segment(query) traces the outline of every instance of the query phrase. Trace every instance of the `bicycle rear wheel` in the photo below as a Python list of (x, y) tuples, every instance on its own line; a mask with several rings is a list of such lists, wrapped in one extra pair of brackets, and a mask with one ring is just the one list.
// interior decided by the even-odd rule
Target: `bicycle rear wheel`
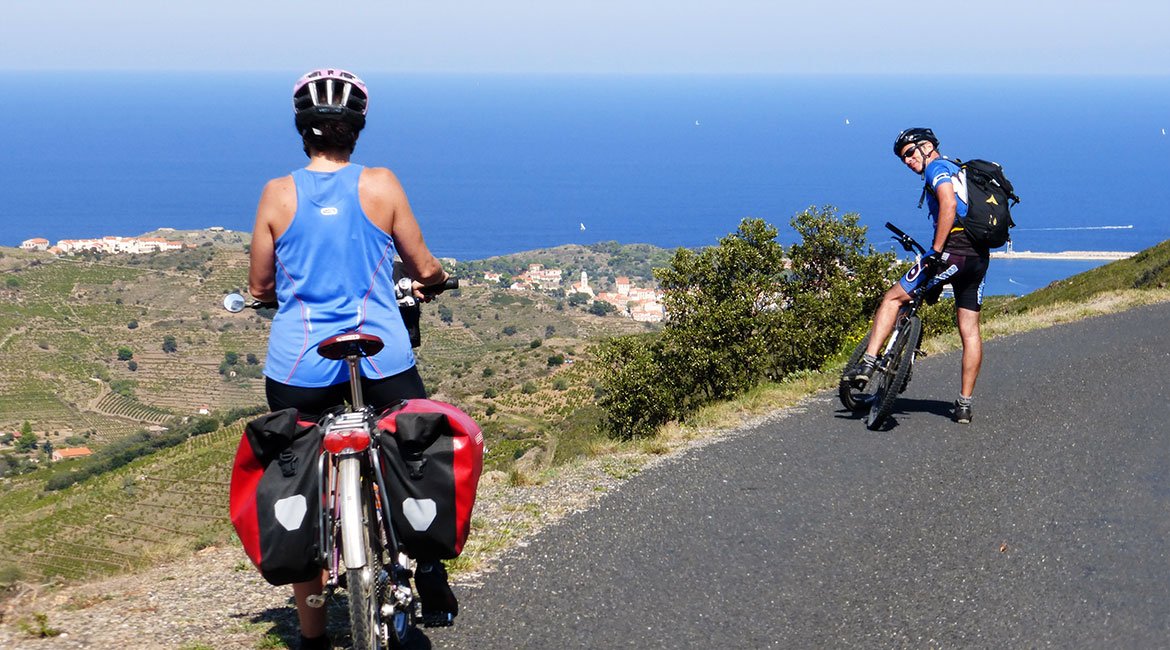
[(878, 368), (875, 372), (875, 378), (878, 382), (866, 423), (867, 427), (872, 430), (880, 427), (891, 413), (898, 394), (905, 388), (913, 362), (913, 356), (921, 336), (922, 326), (920, 318), (916, 315), (900, 322), (896, 330), (897, 338), (893, 349), (880, 360)]
[[(391, 589), (390, 578), (384, 565), (383, 545), (377, 527), (380, 520), (373, 510), (373, 501), (367, 489), (363, 491), (364, 503), (361, 533), (365, 549), (366, 565), (346, 570), (352, 646), (355, 650), (381, 650), (403, 647), (396, 633), (383, 619), (382, 613)], [(405, 640), (405, 635), (409, 628), (409, 624), (402, 626), (401, 639)]]
[[(839, 398), (844, 408), (854, 413), (859, 413), (869, 406), (869, 402), (872, 396), (863, 389), (859, 389), (842, 376), (839, 385)], [(865, 352), (871, 336), (867, 333), (854, 350), (846, 363), (843, 373), (849, 371), (858, 363)]]

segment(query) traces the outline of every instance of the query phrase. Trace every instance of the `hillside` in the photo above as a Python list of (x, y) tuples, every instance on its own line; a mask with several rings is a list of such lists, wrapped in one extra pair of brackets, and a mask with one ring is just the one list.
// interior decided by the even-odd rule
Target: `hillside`
[[(199, 403), (220, 414), (231, 406), (255, 406), (263, 401), (259, 379), (225, 379), (218, 371), (226, 351), (262, 358), (267, 322), (257, 313), (229, 314), (218, 309), (221, 293), (240, 286), (247, 264), (240, 246), (206, 246), (184, 252), (119, 259), (88, 257), (65, 260), (6, 249), (0, 261), (4, 282), (0, 374), (6, 388), (0, 399), (0, 417), (8, 431), (27, 419), (55, 443), (79, 435), (97, 447), (150, 423), (193, 414)], [(456, 403), (480, 420), (488, 439), (489, 468), (511, 485), (527, 485), (542, 469), (606, 449), (598, 433), (589, 364), (555, 362), (551, 359), (586, 360), (592, 340), (647, 327), (618, 317), (596, 317), (553, 297), (470, 285), (426, 307), (420, 365), (435, 397)], [(21, 564), (0, 562), (0, 582), (52, 576), (75, 580), (128, 571), (231, 539), (226, 521), (227, 481), (242, 422), (236, 422), (65, 490), (45, 491), (46, 479), (69, 471), (69, 463), (0, 479), (0, 532)], [(1144, 286), (1164, 286), (1169, 242), (1128, 260), (1109, 264), (1019, 299), (991, 305), (986, 319), (1014, 319), (1017, 311), (1040, 311), (1050, 304), (1086, 303), (1098, 293)], [(566, 247), (545, 254), (549, 265), (598, 252)], [(135, 372), (117, 358), (118, 347), (130, 347), (139, 365)], [(523, 531), (509, 529), (475, 542), (492, 546)], [(173, 336), (178, 350), (163, 352), (160, 343)], [(527, 256), (511, 263), (518, 270), (533, 259)]]
[[(84, 445), (96, 451), (145, 428), (160, 429), (197, 416), (263, 406), (263, 384), (258, 372), (263, 361), (269, 321), (253, 311), (233, 315), (220, 308), (221, 297), (245, 283), (247, 264), (242, 237), (232, 233), (198, 233), (198, 238), (168, 231), (161, 235), (199, 242), (196, 248), (170, 253), (60, 257), (12, 249), (0, 249), (0, 435), (0, 476), (44, 465), (40, 470), (0, 480), (0, 534), (28, 557), (22, 575), (79, 578), (146, 566), (172, 549), (147, 547), (146, 540), (166, 538), (182, 551), (225, 538), (226, 474), (239, 432), (239, 423), (62, 492), (44, 490), (46, 483), (85, 468), (95, 457), (49, 464), (44, 442), (55, 448)], [(466, 277), (463, 289), (446, 294), (424, 309), (420, 367), (432, 396), (459, 405), (481, 422), (488, 440), (490, 469), (511, 470), (515, 461), (533, 448), (546, 450), (535, 467), (584, 452), (598, 435), (591, 417), (593, 390), (586, 364), (578, 363), (592, 342), (605, 336), (646, 330), (648, 326), (615, 316), (597, 317), (554, 296), (476, 285)], [(596, 277), (601, 275), (615, 257), (582, 247), (519, 254), (502, 263), (484, 262), (517, 273), (537, 260), (550, 266), (575, 260)], [(26, 423), (40, 444), (35, 452), (18, 453), (12, 438)], [(81, 544), (90, 544), (94, 553), (76, 552)], [(186, 497), (187, 510), (175, 508)], [(230, 354), (236, 365), (223, 365)]]
[[(54, 447), (102, 444), (148, 425), (164, 425), (170, 419), (263, 404), (263, 384), (258, 375), (266, 344), (268, 321), (254, 313), (230, 314), (219, 308), (222, 295), (245, 284), (247, 263), (242, 234), (227, 232), (167, 233), (152, 233), (196, 242), (197, 248), (170, 253), (60, 257), (11, 249), (0, 250), (0, 354), (0, 433), (14, 433), (27, 421), (42, 444), (46, 440)], [(569, 404), (589, 399), (588, 391), (569, 392), (566, 384), (580, 385), (580, 373), (568, 366), (550, 366), (549, 358), (558, 355), (572, 361), (595, 337), (644, 329), (643, 325), (613, 316), (600, 319), (550, 296), (470, 285), (424, 310), (424, 344), (419, 361), (429, 388), (438, 398), (456, 402), (486, 418), (489, 410), (509, 412), (508, 428), (547, 421), (552, 413), (568, 414)], [(620, 246), (605, 254), (579, 247), (565, 247), (549, 253), (534, 251), (495, 265), (518, 272), (535, 259), (550, 265), (569, 261), (598, 275), (609, 268), (607, 260), (633, 257)], [(239, 361), (220, 373), (229, 352)], [(498, 404), (484, 394), (501, 396)]]

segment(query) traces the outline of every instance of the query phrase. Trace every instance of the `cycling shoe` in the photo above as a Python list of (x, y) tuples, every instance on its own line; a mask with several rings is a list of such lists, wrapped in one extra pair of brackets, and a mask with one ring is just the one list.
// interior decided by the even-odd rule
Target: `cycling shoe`
[(447, 573), (442, 563), (437, 561), (419, 562), (415, 572), (415, 586), (421, 601), (421, 610), (422, 622), (425, 626), (432, 627), (451, 625), (458, 612), (458, 602), (448, 583)]

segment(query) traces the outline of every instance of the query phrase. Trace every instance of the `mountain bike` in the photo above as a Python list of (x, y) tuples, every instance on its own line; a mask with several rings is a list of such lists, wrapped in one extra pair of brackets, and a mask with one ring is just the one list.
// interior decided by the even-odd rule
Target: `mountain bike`
[[(894, 329), (878, 356), (878, 362), (872, 376), (862, 389), (846, 379), (846, 373), (858, 363), (867, 349), (871, 334), (866, 335), (854, 350), (848, 360), (839, 383), (839, 397), (842, 404), (847, 410), (856, 413), (869, 412), (865, 415), (867, 428), (873, 430), (881, 426), (892, 411), (897, 395), (905, 391), (911, 379), (913, 366), (917, 357), (926, 355), (919, 349), (922, 333), (922, 322), (918, 314), (923, 295), (932, 283), (926, 283), (910, 292), (910, 300), (900, 310)], [(926, 251), (919, 243), (891, 223), (886, 223), (886, 228), (894, 233), (893, 239), (908, 252), (915, 254), (915, 264), (919, 264)]]
[[(318, 344), (316, 352), (327, 359), (344, 360), (348, 367), (351, 404), (324, 415), (318, 423), (323, 432), (323, 447), (317, 462), (321, 504), (319, 522), (321, 558), (328, 574), (323, 595), (309, 597), (308, 605), (321, 608), (338, 588), (347, 591), (352, 647), (359, 650), (377, 650), (405, 648), (417, 624), (442, 625), (452, 621), (422, 620), (419, 601), (411, 585), (413, 562), (406, 554), (393, 521), (380, 455), (379, 437), (374, 434), (378, 413), (364, 403), (359, 366), (361, 358), (376, 355), (385, 345), (378, 336), (353, 331), (331, 337)], [(276, 308), (276, 303), (247, 301), (237, 293), (224, 298), (224, 307), (235, 314), (246, 308)], [(458, 279), (451, 278), (444, 283), (420, 289), (425, 295), (433, 295), (458, 287)]]

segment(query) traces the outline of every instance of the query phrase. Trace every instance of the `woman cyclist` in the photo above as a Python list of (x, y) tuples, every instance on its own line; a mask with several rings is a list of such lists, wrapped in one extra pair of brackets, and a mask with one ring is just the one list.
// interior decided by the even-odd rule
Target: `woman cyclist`
[[(382, 352), (361, 361), (362, 386), (367, 403), (379, 410), (402, 399), (427, 397), (394, 294), (393, 261), (397, 253), (417, 288), (444, 282), (448, 275), (426, 245), (401, 184), (389, 169), (350, 163), (350, 158), (366, 119), (368, 96), (365, 84), (355, 74), (339, 69), (318, 69), (305, 74), (295, 84), (293, 94), (295, 121), (309, 165), (267, 183), (260, 198), (250, 250), (249, 292), (257, 299), (280, 304), (272, 323), (265, 367), (267, 402), (272, 411), (296, 407), (302, 419), (315, 420), (328, 409), (342, 404), (349, 395), (346, 363), (323, 358), (315, 352), (318, 342), (342, 332), (359, 331), (376, 335), (386, 343)], [(294, 585), (302, 648), (329, 648), (324, 607), (309, 607), (306, 598), (323, 592), (323, 577)], [(415, 580), (425, 615), (457, 614), (457, 602), (448, 585), (441, 562), (420, 562)]]

